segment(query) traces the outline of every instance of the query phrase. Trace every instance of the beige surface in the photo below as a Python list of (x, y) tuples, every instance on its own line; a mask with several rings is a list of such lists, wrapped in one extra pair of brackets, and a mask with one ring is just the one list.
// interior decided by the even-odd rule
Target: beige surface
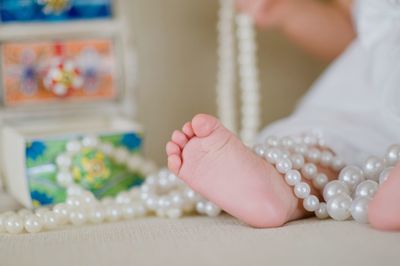
[[(372, 266), (381, 265), (388, 266), (400, 264), (400, 233), (380, 232), (354, 222), (335, 222), (331, 220), (321, 221), (311, 219), (290, 223), (282, 228), (270, 229), (257, 229), (251, 228), (226, 215), (217, 218), (197, 217), (188, 217), (176, 220), (148, 218), (101, 225), (89, 225), (77, 228), (69, 227), (62, 230), (39, 233), (32, 235), (26, 234), (14, 236), (0, 233), (0, 266), (45, 266), (49, 265), (66, 266), (140, 265), (165, 266), (230, 265), (228, 266), (287, 265), (293, 266), (304, 265), (342, 266), (353, 265)], [(0, 193), (0, 210), (13, 204), (12, 199)]]
[(238, 266), (249, 265), (322, 265), (327, 266), (366, 265), (399, 265), (400, 255), (400, 233), (385, 233), (372, 230), (365, 226), (350, 222), (318, 221), (314, 219), (291, 223), (279, 229), (254, 229), (243, 225), (236, 220), (227, 216), (217, 218), (193, 217), (176, 220), (150, 218), (96, 226), (87, 226), (80, 228), (70, 228), (59, 231), (28, 235), (11, 236), (0, 234), (0, 266), (21, 266), (28, 265), (32, 266), (53, 265), (61, 266), (74, 265), (97, 266), (110, 265), (169, 265), (173, 266), (222, 265)]
[[(217, 66), (216, 49), (216, 29), (218, 0), (170, 0), (166, 1), (154, 0), (140, 0), (130, 1), (126, 0), (130, 23), (138, 50), (139, 68), (139, 105), (138, 112), (140, 121), (147, 130), (145, 146), (146, 154), (160, 163), (165, 163), (164, 145), (173, 130), (180, 126), (198, 112), (215, 113), (215, 78)], [(289, 113), (296, 101), (306, 90), (322, 69), (322, 64), (310, 58), (290, 44), (280, 35), (270, 32), (260, 32), (258, 41), (259, 47), (260, 74), (262, 79), (263, 95), (263, 125)]]

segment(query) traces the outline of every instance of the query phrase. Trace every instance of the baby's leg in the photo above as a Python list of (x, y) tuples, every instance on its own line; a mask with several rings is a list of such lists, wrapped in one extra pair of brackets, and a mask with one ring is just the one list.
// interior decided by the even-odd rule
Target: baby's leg
[(372, 226), (379, 229), (390, 230), (400, 230), (400, 163), (398, 163), (392, 171), (388, 179), (380, 188), (369, 205), (369, 209), (368, 212), (369, 216), (369, 220)]
[[(185, 124), (181, 131), (175, 131), (172, 136), (172, 140), (167, 144), (168, 163), (169, 169), (180, 177), (192, 188), (208, 199), (214, 202), (228, 213), (255, 227), (273, 227), (280, 226), (288, 221), (301, 218), (306, 215), (301, 203), (295, 196), (291, 188), (285, 183), (282, 175), (271, 165), (248, 149), (237, 137), (221, 125), (217, 119), (208, 115), (196, 115), (191, 122)], [(311, 192), (318, 195), (316, 191)]]

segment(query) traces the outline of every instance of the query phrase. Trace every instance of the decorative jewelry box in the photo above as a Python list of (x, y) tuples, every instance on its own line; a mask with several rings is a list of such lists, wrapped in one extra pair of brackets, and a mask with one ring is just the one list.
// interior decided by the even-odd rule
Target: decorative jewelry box
[(139, 155), (142, 142), (142, 128), (133, 121), (134, 113), (134, 94), (136, 67), (133, 48), (129, 41), (129, 32), (124, 22), (123, 1), (99, 0), (0, 0), (0, 77), (1, 105), (0, 109), (1, 123), (1, 168), (5, 181), (7, 190), (26, 207), (36, 207), (64, 201), (66, 192), (64, 187), (73, 181), (90, 190), (99, 198), (113, 195), (132, 186), (139, 185), (147, 172), (151, 171), (152, 165), (143, 161)]

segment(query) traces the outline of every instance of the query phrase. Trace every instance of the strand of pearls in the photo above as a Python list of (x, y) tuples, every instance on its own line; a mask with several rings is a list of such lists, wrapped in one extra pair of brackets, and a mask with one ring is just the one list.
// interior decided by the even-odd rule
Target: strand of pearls
[[(360, 223), (368, 223), (368, 204), (382, 183), (387, 179), (390, 172), (395, 164), (400, 161), (400, 144), (395, 144), (389, 147), (383, 159), (376, 156), (370, 156), (361, 167), (354, 165), (345, 166), (342, 160), (323, 145), (323, 139), (313, 134), (307, 134), (298, 138), (286, 137), (279, 139), (273, 136), (268, 138), (264, 144), (258, 145), (254, 148), (255, 153), (264, 158), (276, 167), (277, 171), (284, 175), (284, 179), (288, 185), (293, 187), (295, 196), (303, 201), (303, 206), (307, 211), (314, 212), (318, 218), (323, 219), (330, 217), (335, 220), (342, 221), (351, 218)], [(336, 180), (329, 181), (327, 175), (318, 171), (318, 164), (327, 168), (340, 172)], [(325, 202), (321, 202), (317, 196), (311, 194), (311, 189), (310, 185), (301, 179), (310, 180), (313, 186), (322, 192), (323, 198)]]
[(241, 128), (240, 135), (243, 142), (251, 147), (258, 133), (261, 118), (260, 111), (260, 101), (258, 76), (256, 54), (256, 36), (253, 25), (253, 21), (248, 15), (240, 14), (236, 18), (237, 24), (238, 54), (239, 71), (241, 94)]
[(203, 198), (189, 188), (177, 177), (164, 168), (157, 173), (147, 177), (144, 183), (141, 187), (135, 187), (127, 191), (120, 192), (115, 198), (107, 197), (100, 200), (96, 199), (92, 193), (75, 184), (70, 184), (67, 189), (67, 198), (65, 203), (56, 204), (53, 208), (39, 208), (34, 211), (26, 209), (22, 209), (17, 212), (7, 212), (0, 215), (0, 232), (7, 232), (11, 234), (18, 234), (23, 232), (34, 233), (46, 230), (52, 230), (64, 227), (67, 225), (80, 226), (86, 224), (98, 224), (123, 220), (139, 218), (152, 215), (156, 215), (160, 217), (174, 218), (178, 218), (185, 214), (189, 214), (196, 213), (213, 217), (219, 215), (221, 211), (217, 206)]
[[(65, 187), (67, 191), (67, 198), (65, 202), (58, 204), (51, 208), (41, 208), (34, 210), (22, 209), (17, 212), (7, 212), (0, 215), (0, 232), (7, 232), (11, 234), (16, 234), (24, 232), (35, 233), (45, 230), (53, 230), (67, 225), (80, 226), (86, 224), (97, 224), (122, 220), (138, 218), (151, 215), (170, 218), (178, 218), (186, 214), (196, 213), (213, 217), (220, 214), (221, 209), (212, 203), (206, 200), (192, 190), (174, 174), (165, 169), (155, 172), (154, 164), (136, 155), (132, 155), (124, 148), (116, 148), (108, 143), (102, 143), (95, 137), (86, 137), (79, 141), (71, 141), (67, 143), (65, 153), (59, 155), (56, 160), (58, 168), (57, 180), (59, 184)], [(124, 164), (132, 171), (141, 171), (148, 176), (142, 185), (119, 193), (115, 198), (107, 197), (99, 200), (89, 191), (74, 183), (71, 170), (73, 156), (79, 153), (85, 146), (100, 150), (112, 158), (118, 163)]]
[[(241, 94), (241, 126), (240, 135), (244, 144), (251, 145), (255, 139), (260, 125), (259, 86), (256, 57), (256, 46), (255, 33), (252, 20), (248, 15), (241, 14), (236, 16), (238, 51), (238, 61), (240, 82)], [(221, 8), (219, 13), (218, 34), (219, 45), (218, 52), (219, 62), (217, 80), (217, 99), (219, 116), (223, 124), (229, 129), (236, 133), (235, 113), (236, 109), (235, 104), (234, 90), (235, 86), (235, 51), (234, 46), (235, 42), (233, 21), (235, 17), (235, 0), (220, 0)]]
[(217, 87), (216, 85), (218, 114), (220, 119), (227, 128), (233, 132), (236, 132), (236, 120), (235, 111), (236, 109), (234, 89), (235, 91), (235, 50), (234, 43), (235, 41), (233, 32), (235, 31), (234, 26), (233, 19), (235, 15), (234, 0), (220, 0), (219, 19), (217, 27), (218, 35), (218, 51), (217, 51), (219, 62), (217, 76)]

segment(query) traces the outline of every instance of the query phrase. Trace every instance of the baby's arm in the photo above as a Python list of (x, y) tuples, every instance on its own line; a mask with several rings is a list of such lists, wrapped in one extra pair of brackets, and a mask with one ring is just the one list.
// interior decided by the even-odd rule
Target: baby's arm
[(328, 60), (332, 60), (342, 52), (352, 40), (355, 36), (355, 31), (352, 24), (350, 11), (351, 5), (351, 0), (339, 0), (324, 2), (313, 0), (238, 0), (239, 8), (248, 13), (255, 19), (258, 25), (265, 27), (271, 27), (276, 28), (283, 32), (291, 40), (309, 52), (314, 55)]

